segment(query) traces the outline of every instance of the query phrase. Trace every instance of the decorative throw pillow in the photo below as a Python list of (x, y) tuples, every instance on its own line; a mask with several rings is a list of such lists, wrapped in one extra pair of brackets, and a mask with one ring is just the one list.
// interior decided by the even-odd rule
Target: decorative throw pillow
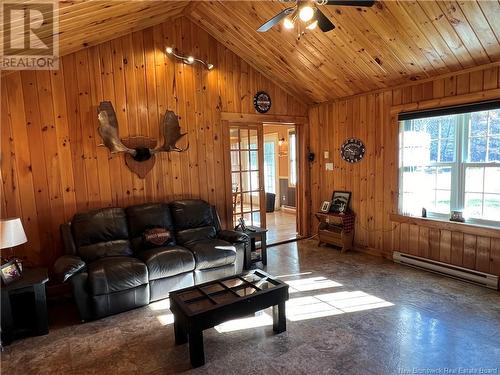
[(153, 228), (145, 230), (143, 234), (143, 241), (149, 245), (156, 246), (161, 246), (166, 244), (172, 239), (172, 235), (171, 231), (160, 227), (156, 227), (158, 228)]

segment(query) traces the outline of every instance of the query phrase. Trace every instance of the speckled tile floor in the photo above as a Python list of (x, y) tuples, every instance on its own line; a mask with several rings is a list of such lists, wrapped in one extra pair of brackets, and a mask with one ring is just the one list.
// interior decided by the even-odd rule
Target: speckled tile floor
[(393, 374), (500, 373), (500, 293), (495, 291), (398, 265), (383, 259), (353, 252), (342, 254), (333, 248), (317, 247), (315, 241), (310, 240), (270, 248), (267, 272), (280, 276), (291, 285), (290, 301), (287, 306), (287, 332), (273, 335), (269, 311), (265, 311), (252, 318), (226, 324), (204, 332), (206, 366), (191, 370), (187, 345), (175, 346), (172, 319), (167, 302), (162, 302), (94, 322), (82, 324), (75, 322), (74, 309), (65, 306), (51, 310), (51, 329), (49, 335), (16, 341), (1, 355), (2, 374), (167, 374), (184, 372), (208, 374)]

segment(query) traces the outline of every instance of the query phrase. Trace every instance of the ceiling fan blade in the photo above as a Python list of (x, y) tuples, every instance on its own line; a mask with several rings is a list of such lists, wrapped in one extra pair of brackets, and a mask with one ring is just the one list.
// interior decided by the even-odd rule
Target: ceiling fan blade
[(319, 8), (316, 8), (316, 19), (318, 22), (318, 26), (323, 32), (327, 32), (332, 30), (335, 29), (335, 25), (321, 12)]
[(370, 7), (375, 4), (375, 1), (365, 0), (328, 0), (323, 4), (326, 5), (347, 6)]
[(262, 25), (256, 30), (259, 32), (265, 32), (272, 28), (274, 25), (278, 24), (278, 23), (289, 15), (292, 14), (295, 9), (295, 7), (288, 7), (290, 8), (286, 8), (269, 20)]

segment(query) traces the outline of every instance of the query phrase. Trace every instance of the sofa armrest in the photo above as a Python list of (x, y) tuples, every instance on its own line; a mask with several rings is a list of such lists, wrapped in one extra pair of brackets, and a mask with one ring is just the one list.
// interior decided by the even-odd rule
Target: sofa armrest
[(218, 234), (218, 238), (231, 243), (242, 243), (249, 244), (250, 242), (250, 237), (246, 234), (242, 232), (231, 230), (220, 230)]
[(85, 269), (86, 265), (84, 261), (80, 258), (76, 256), (72, 255), (64, 255), (57, 259), (54, 265), (54, 272), (59, 282), (66, 282), (70, 278), (84, 269)]

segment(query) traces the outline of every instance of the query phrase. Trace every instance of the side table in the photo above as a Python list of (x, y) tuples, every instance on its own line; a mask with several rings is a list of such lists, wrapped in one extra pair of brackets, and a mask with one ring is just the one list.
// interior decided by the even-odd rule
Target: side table
[[(7, 285), (2, 285), (1, 290), (1, 333), (2, 345), (8, 345), (16, 338), (25, 334), (43, 335), (48, 333), (48, 319), (45, 284), (48, 280), (47, 268), (33, 268), (24, 270), (21, 278)], [(30, 312), (28, 324), (20, 326), (17, 318), (20, 312), (23, 318)], [(17, 311), (21, 307), (13, 303), (13, 298), (23, 295), (22, 311)], [(26, 300), (26, 306), (23, 305)]]
[(249, 236), (251, 240), (251, 249), (247, 249), (245, 256), (244, 265), (244, 269), (250, 269), (252, 264), (251, 253), (256, 251), (256, 239), (259, 238), (261, 242), (261, 260), (263, 265), (267, 265), (267, 229), (253, 226), (247, 226), (247, 229), (243, 232)]

